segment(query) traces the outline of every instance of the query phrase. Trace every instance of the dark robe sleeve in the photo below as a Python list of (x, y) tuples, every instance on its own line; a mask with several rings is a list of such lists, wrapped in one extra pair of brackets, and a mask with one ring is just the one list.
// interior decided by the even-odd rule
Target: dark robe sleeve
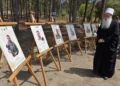
[(106, 38), (103, 40), (106, 42), (110, 42), (112, 40), (117, 39), (115, 38), (119, 36), (119, 27), (118, 23), (115, 23), (113, 27), (112, 28), (113, 30), (112, 31), (114, 32), (110, 33), (110, 35)]

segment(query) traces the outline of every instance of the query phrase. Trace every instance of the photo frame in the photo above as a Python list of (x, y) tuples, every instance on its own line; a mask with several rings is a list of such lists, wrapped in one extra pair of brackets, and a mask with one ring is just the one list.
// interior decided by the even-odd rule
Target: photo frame
[(26, 59), (20, 46), (16, 37), (13, 29), (12, 26), (3, 26), (5, 27), (0, 27), (0, 43), (2, 44), (0, 44), (2, 51), (3, 52), (8, 63), (13, 73)]
[(49, 46), (44, 33), (43, 29), (41, 25), (38, 26), (38, 25), (34, 26), (30, 26), (35, 40), (36, 42), (37, 48), (38, 46), (39, 53), (43, 52), (48, 49), (49, 49)]
[(59, 25), (55, 24), (51, 25), (54, 36), (56, 43), (57, 44), (59, 44), (64, 43), (61, 31), (60, 32), (60, 28)]
[(91, 37), (92, 35), (91, 27), (89, 23), (84, 23), (85, 35), (87, 37)]
[(71, 24), (67, 24), (66, 27), (69, 39), (69, 40), (73, 40), (77, 39), (77, 38), (74, 26)]

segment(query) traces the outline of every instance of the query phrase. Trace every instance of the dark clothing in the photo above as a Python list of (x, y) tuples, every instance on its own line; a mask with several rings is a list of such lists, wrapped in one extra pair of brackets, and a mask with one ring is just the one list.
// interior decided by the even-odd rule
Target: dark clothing
[(14, 57), (17, 55), (18, 55), (19, 51), (17, 47), (14, 42), (9, 43), (8, 41), (8, 44), (6, 46), (10, 52)]
[[(94, 55), (93, 70), (94, 72), (98, 73), (104, 77), (112, 77), (115, 71), (116, 57), (118, 43), (119, 37), (119, 26), (117, 22), (113, 21), (112, 20), (110, 27), (108, 29), (104, 28), (101, 27), (101, 25), (98, 29), (97, 34), (96, 51), (95, 56)], [(104, 39), (105, 42), (103, 43), (98, 43), (99, 38), (100, 39)]]

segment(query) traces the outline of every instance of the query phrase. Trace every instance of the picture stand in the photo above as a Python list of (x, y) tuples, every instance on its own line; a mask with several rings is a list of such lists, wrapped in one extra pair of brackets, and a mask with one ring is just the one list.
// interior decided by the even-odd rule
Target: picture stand
[(81, 47), (79, 43), (79, 39), (75, 39), (77, 40), (69, 40), (69, 44), (70, 56), (71, 54), (71, 49), (72, 47), (71, 46), (72, 42), (77, 43), (79, 49), (82, 56), (83, 56), (83, 53)]
[(94, 49), (96, 49), (95, 40), (96, 37), (94, 36), (90, 36), (92, 37), (84, 37), (85, 41), (85, 53), (87, 53), (87, 41), (88, 43), (88, 47), (92, 41)]
[(88, 47), (92, 41), (93, 44), (94, 49), (96, 49), (95, 42), (95, 36), (93, 36), (93, 32), (92, 34), (90, 23), (84, 23), (85, 35), (84, 40), (85, 38), (85, 53), (87, 53), (87, 41), (88, 43)]
[[(55, 46), (58, 57), (59, 65), (61, 71), (61, 67), (60, 56), (60, 51), (59, 47), (61, 47), (62, 51), (63, 51), (67, 54), (68, 58), (70, 61), (71, 62), (72, 61), (72, 57), (71, 56), (68, 52), (66, 45), (68, 42), (69, 41), (64, 42), (62, 36), (59, 26), (60, 25), (54, 24), (51, 25), (53, 32), (54, 36), (56, 45)], [(62, 41), (60, 42), (57, 41), (57, 37), (55, 35), (55, 31), (57, 30), (55, 30), (57, 27), (60, 37), (59, 41), (60, 40)]]
[[(46, 55), (46, 59), (47, 59), (51, 56), (54, 63), (58, 71), (60, 71), (60, 70), (59, 66), (58, 66), (56, 61), (51, 51), (53, 48), (53, 47), (50, 48), (41, 53), (36, 56), (38, 58), (39, 58), (41, 68), (44, 81), (45, 85), (45, 86), (49, 86), (48, 85), (45, 72), (43, 62), (42, 57), (44, 54), (48, 54)], [(35, 43), (36, 45), (35, 40), (32, 45), (31, 57), (32, 56), (33, 56), (34, 49)], [(60, 64), (59, 60), (58, 61)], [(32, 65), (32, 62), (31, 63)]]
[(79, 39), (77, 37), (73, 23), (66, 23), (66, 27), (69, 39), (69, 46), (70, 56), (71, 54), (71, 47), (72, 49), (71, 44), (73, 43), (77, 43), (78, 47), (80, 51), (81, 55), (83, 55), (83, 53), (81, 47), (79, 43)]
[[(2, 18), (0, 16), (0, 26), (6, 26), (13, 25), (11, 26), (17, 25), (17, 22), (3, 22)], [(2, 56), (2, 50), (0, 48), (0, 61), (2, 59), (1, 54)]]
[[(10, 67), (9, 63), (8, 66), (11, 73), (10, 78), (9, 76), (8, 82), (12, 82), (13, 81), (15, 86), (20, 86), (18, 82), (17, 76), (20, 71), (22, 70), (25, 65), (26, 65), (28, 69), (38, 84), (38, 86), (42, 86), (41, 85), (35, 74), (32, 70), (29, 64), (29, 60), (31, 59), (31, 56), (27, 56), (29, 57), (23, 61), (21, 65), (18, 65), (20, 66), (15, 69), (17, 70), (14, 70), (14, 73)], [(0, 27), (1, 26), (14, 25), (18, 24), (16, 22), (12, 23), (8, 22), (10, 23), (5, 23), (2, 25), (0, 23)], [(3, 52), (2, 49), (1, 52)]]
[(22, 70), (25, 65), (26, 65), (28, 69), (38, 84), (38, 86), (42, 86), (41, 85), (39, 81), (36, 76), (32, 70), (30, 64), (29, 66), (29, 61), (31, 58), (31, 56), (30, 56), (16, 69), (13, 73), (10, 68), (9, 66), (10, 72), (13, 74), (9, 77), (8, 82), (9, 82), (13, 81), (15, 86), (20, 86), (18, 82), (18, 81), (17, 77), (16, 77), (21, 70)]
[[(59, 66), (58, 66), (56, 61), (51, 51), (53, 48), (53, 47), (50, 48), (38, 54), (36, 57), (39, 58), (41, 68), (44, 81), (45, 85), (45, 86), (49, 86), (48, 85), (45, 72), (42, 58), (43, 55), (46, 54), (46, 60), (51, 56), (54, 63), (58, 71), (60, 71), (60, 70)], [(35, 40), (33, 40), (32, 45), (32, 49), (30, 53), (30, 54), (33, 58), (34, 52), (34, 47), (36, 44)], [(26, 21), (25, 25), (42, 25), (46, 23), (27, 23)], [(32, 65), (32, 58), (30, 61), (30, 65)], [(59, 61), (59, 63), (60, 63), (60, 62)]]

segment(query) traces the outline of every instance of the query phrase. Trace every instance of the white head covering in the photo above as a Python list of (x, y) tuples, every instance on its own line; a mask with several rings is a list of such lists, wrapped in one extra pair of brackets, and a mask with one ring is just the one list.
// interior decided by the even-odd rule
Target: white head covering
[(114, 14), (114, 9), (112, 8), (107, 8), (105, 12), (106, 13), (108, 13), (112, 15)]

